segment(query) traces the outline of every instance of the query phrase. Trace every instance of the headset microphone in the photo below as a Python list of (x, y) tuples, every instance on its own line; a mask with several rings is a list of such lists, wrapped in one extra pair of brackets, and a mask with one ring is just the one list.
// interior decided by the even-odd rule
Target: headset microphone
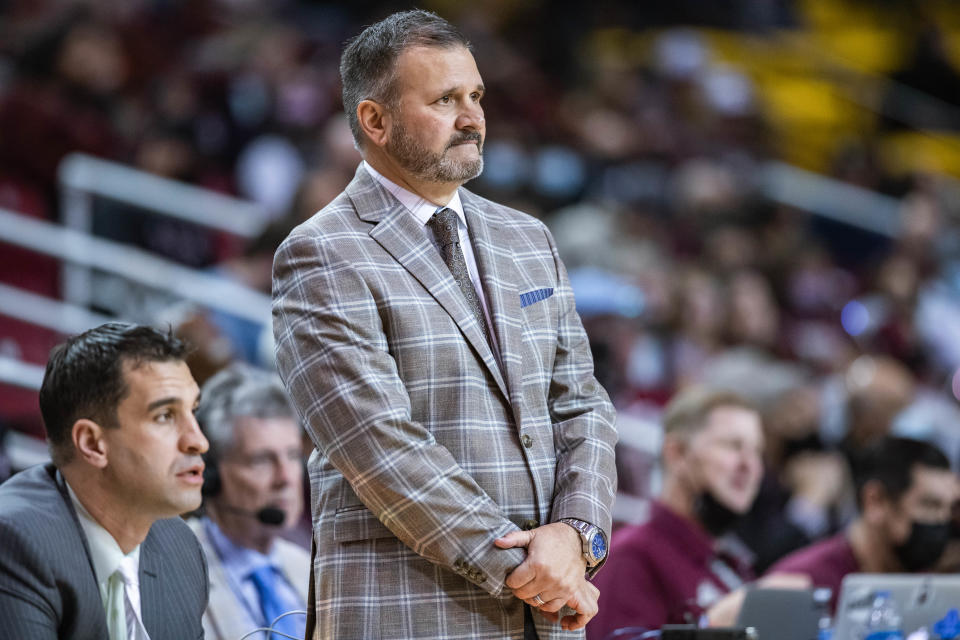
[(282, 509), (267, 506), (256, 512), (255, 517), (262, 523), (275, 526), (282, 524), (286, 517), (286, 513)]
[(216, 505), (218, 509), (254, 518), (264, 524), (275, 526), (282, 524), (286, 517), (286, 512), (280, 508), (268, 506), (256, 511), (251, 511), (220, 502)]

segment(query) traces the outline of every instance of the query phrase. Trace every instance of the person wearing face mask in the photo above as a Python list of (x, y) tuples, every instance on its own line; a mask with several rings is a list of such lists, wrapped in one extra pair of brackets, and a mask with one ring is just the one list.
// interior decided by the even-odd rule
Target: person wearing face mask
[(842, 580), (849, 573), (879, 573), (920, 572), (934, 569), (951, 538), (951, 508), (960, 496), (960, 486), (943, 452), (930, 443), (896, 437), (885, 437), (864, 451), (858, 463), (855, 478), (859, 511), (858, 517), (840, 534), (796, 551), (782, 559), (769, 570), (768, 575), (788, 572), (808, 575), (815, 586), (830, 587), (833, 592), (832, 609), (834, 609)]
[(725, 595), (737, 589), (753, 576), (748, 563), (725, 547), (723, 536), (750, 507), (757, 493), (762, 473), (763, 432), (759, 412), (746, 400), (735, 393), (705, 388), (691, 388), (676, 395), (666, 408), (663, 421), (664, 437), (661, 454), (664, 475), (662, 496), (652, 502), (649, 520), (642, 525), (621, 527), (611, 538), (611, 563), (593, 581), (600, 590), (599, 613), (587, 626), (588, 640), (601, 640), (620, 627), (636, 626), (655, 630), (665, 624), (695, 622)]

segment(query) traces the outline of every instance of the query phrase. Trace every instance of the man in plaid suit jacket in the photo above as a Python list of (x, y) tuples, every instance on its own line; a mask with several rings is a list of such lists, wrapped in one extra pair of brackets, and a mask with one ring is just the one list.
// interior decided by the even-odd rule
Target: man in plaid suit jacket
[(591, 356), (565, 271), (547, 227), (531, 217), (479, 197), (460, 187), (482, 171), (483, 84), (465, 39), (449, 23), (426, 11), (396, 13), (365, 30), (347, 46), (341, 61), (345, 108), (364, 161), (344, 193), (289, 235), (277, 253), (274, 268), (274, 326), (279, 370), (317, 448), (309, 462), (312, 491), (314, 559), (308, 637), (340, 640), (577, 638), (597, 609), (598, 592), (584, 577), (601, 565), (615, 487), (613, 408), (593, 375)]

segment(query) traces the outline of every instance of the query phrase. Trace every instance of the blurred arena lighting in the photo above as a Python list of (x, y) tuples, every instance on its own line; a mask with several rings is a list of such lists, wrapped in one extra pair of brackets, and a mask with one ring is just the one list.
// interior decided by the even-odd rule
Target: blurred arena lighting
[(521, 188), (529, 177), (529, 159), (523, 149), (516, 143), (512, 141), (505, 141), (491, 140), (484, 143), (484, 150), (485, 162), (482, 177), (483, 181), (495, 188), (505, 190), (513, 190)]
[(621, 276), (602, 269), (591, 267), (585, 267), (571, 271), (569, 276), (576, 300), (577, 311), (582, 315), (618, 315), (630, 318), (639, 317), (643, 311), (645, 304), (643, 292), (640, 288)]
[(843, 307), (841, 314), (841, 323), (845, 331), (851, 336), (856, 337), (862, 334), (868, 328), (870, 321), (870, 315), (868, 310), (865, 305), (856, 300), (852, 300)]
[(583, 187), (586, 177), (586, 170), (582, 158), (574, 151), (566, 147), (558, 146), (552, 146), (542, 149), (535, 158), (533, 182), (537, 191), (547, 196), (555, 198), (566, 198), (575, 196)]

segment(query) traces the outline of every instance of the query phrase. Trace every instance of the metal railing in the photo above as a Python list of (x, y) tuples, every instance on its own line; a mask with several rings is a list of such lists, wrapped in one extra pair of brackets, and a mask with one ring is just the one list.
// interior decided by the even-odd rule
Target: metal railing
[(25, 362), (8, 356), (0, 355), (0, 383), (2, 383), (30, 390), (39, 390), (42, 382), (45, 368), (35, 364)]
[(212, 308), (260, 324), (270, 323), (270, 298), (266, 295), (212, 274), (185, 267), (142, 250), (111, 241), (94, 237), (89, 234), (30, 218), (0, 209), (0, 240), (57, 258), (71, 264), (108, 273), (159, 291), (167, 292), (175, 299), (186, 300), (206, 308)]
[(764, 164), (761, 171), (760, 188), (764, 196), (773, 201), (800, 209), (817, 215), (889, 237), (893, 237), (898, 233), (900, 225), (899, 216), (900, 200), (784, 163), (771, 161)]
[(66, 335), (80, 333), (111, 320), (109, 316), (90, 311), (85, 308), (55, 300), (0, 283), (0, 314), (55, 331)]
[[(93, 230), (95, 198), (99, 197), (130, 205), (138, 209), (186, 221), (197, 225), (247, 238), (253, 237), (262, 230), (269, 218), (262, 208), (252, 202), (231, 197), (203, 188), (150, 174), (124, 165), (79, 153), (72, 153), (65, 157), (57, 169), (61, 192), (62, 220), (67, 228), (89, 235)], [(63, 265), (63, 295), (66, 300), (82, 306), (89, 305), (93, 297), (93, 281), (90, 269), (78, 262)]]

